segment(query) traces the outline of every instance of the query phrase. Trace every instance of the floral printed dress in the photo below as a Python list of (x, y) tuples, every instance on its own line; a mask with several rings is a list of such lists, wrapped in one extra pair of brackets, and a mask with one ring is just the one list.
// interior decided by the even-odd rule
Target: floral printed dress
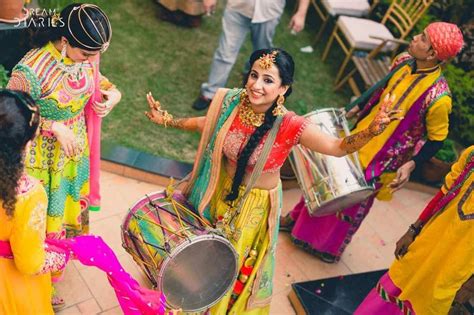
[[(87, 197), (89, 193), (89, 150), (84, 112), (84, 108), (94, 91), (93, 66), (87, 61), (81, 64), (74, 72), (66, 71), (64, 65), (70, 68), (74, 68), (74, 62), (67, 57), (63, 59), (60, 53), (51, 42), (43, 47), (29, 51), (14, 69), (7, 88), (29, 92), (41, 110), (42, 121), (40, 125), (41, 133), (34, 139), (26, 156), (25, 165), (28, 173), (41, 181), (48, 195), (47, 226), (47, 237), (58, 238), (88, 233), (88, 202)], [(51, 126), (52, 122), (62, 123), (74, 133), (79, 150), (77, 154), (71, 157), (67, 157), (58, 140), (45, 126)]]

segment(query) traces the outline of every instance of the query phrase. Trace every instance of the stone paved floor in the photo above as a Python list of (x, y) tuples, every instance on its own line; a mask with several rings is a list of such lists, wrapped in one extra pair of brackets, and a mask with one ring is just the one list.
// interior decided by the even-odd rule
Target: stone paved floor
[[(412, 190), (404, 189), (397, 193), (392, 202), (377, 202), (346, 250), (339, 264), (326, 264), (322, 262), (292, 245), (288, 234), (280, 232), (277, 250), (276, 276), (274, 280), (275, 292), (271, 307), (271, 315), (295, 314), (287, 297), (291, 283), (375, 270), (387, 268), (393, 259), (394, 244), (406, 230), (408, 225), (413, 222), (432, 195)], [(121, 246), (120, 225), (130, 206), (145, 194), (162, 189), (162, 187), (127, 178), (107, 172), (102, 172), (103, 205), (101, 212), (91, 212), (91, 233), (99, 235), (110, 245), (127, 271), (143, 284), (148, 282), (131, 258)], [(59, 290), (69, 306), (58, 314), (64, 315), (69, 314), (122, 314), (113, 291), (109, 286), (106, 277), (97, 269), (83, 266), (75, 261), (67, 267), (64, 279), (59, 286)], [(283, 214), (287, 213), (300, 198), (300, 191), (296, 189), (284, 190)]]

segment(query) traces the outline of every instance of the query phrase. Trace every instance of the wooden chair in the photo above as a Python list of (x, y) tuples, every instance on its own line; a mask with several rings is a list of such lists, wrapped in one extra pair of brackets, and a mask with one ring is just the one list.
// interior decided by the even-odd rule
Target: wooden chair
[(381, 22), (377, 22), (367, 19), (344, 16), (339, 17), (323, 53), (322, 60), (326, 59), (334, 39), (338, 42), (345, 54), (345, 57), (336, 76), (335, 85), (341, 80), (345, 69), (352, 55), (355, 50), (361, 50), (370, 51), (375, 49), (381, 44), (381, 40), (376, 37), (387, 39), (387, 43), (381, 48), (381, 52), (390, 52), (395, 50), (398, 46), (392, 33), (385, 25), (389, 23), (393, 25), (397, 31), (399, 35), (398, 39), (403, 40), (408, 34), (416, 23), (433, 2), (435, 0), (393, 0)]
[(359, 73), (364, 83), (364, 88), (366, 89), (374, 85), (388, 74), (392, 60), (389, 56), (384, 56), (380, 57), (378, 56), (381, 51), (389, 41), (398, 45), (409, 45), (407, 41), (396, 39), (385, 39), (380, 37), (370, 36), (373, 38), (383, 42), (368, 54), (354, 54), (351, 58), (355, 67), (333, 88), (337, 91), (348, 82), (355, 96), (360, 96), (361, 92), (358, 87), (353, 77), (357, 73)]
[(368, 0), (356, 0), (352, 1), (342, 0), (311, 0), (312, 5), (322, 21), (322, 24), (315, 38), (314, 44), (316, 45), (323, 33), (330, 20), (335, 20), (337, 16), (343, 15), (347, 16), (362, 17), (367, 17), (374, 7), (378, 4), (379, 0), (374, 0), (371, 6)]

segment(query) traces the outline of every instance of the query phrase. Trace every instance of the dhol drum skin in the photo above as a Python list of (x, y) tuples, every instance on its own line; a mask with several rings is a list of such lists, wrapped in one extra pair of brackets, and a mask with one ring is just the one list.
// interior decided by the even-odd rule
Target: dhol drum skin
[[(301, 145), (297, 145), (292, 151), (289, 158), (304, 196), (310, 216), (322, 216), (329, 215), (361, 202), (371, 195), (374, 190), (373, 186), (367, 184), (356, 153), (351, 154), (344, 157), (337, 157), (321, 154), (310, 150)], [(328, 108), (314, 111), (305, 115), (306, 118), (320, 127), (321, 131), (336, 137), (342, 137), (350, 134), (347, 122), (341, 109), (332, 108)]]
[(218, 234), (197, 215), (193, 212), (183, 196), (177, 193), (173, 194), (173, 198), (167, 198), (167, 191), (159, 191), (145, 196), (131, 207), (122, 224), (122, 242), (123, 246), (145, 273), (154, 286), (165, 295), (167, 306), (172, 309), (180, 309), (186, 312), (196, 312), (204, 310), (216, 303), (231, 288), (238, 273), (238, 256), (233, 247), (227, 239)]

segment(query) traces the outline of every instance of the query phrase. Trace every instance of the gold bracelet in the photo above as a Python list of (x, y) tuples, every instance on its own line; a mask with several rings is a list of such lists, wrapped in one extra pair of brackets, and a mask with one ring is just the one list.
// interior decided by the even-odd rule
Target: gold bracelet
[(49, 132), (52, 132), (54, 121), (42, 118), (41, 117), (40, 128), (41, 130)]
[(162, 113), (163, 117), (163, 124), (165, 128), (167, 128), (169, 123), (170, 124), (173, 120), (173, 115), (169, 114), (165, 109)]

